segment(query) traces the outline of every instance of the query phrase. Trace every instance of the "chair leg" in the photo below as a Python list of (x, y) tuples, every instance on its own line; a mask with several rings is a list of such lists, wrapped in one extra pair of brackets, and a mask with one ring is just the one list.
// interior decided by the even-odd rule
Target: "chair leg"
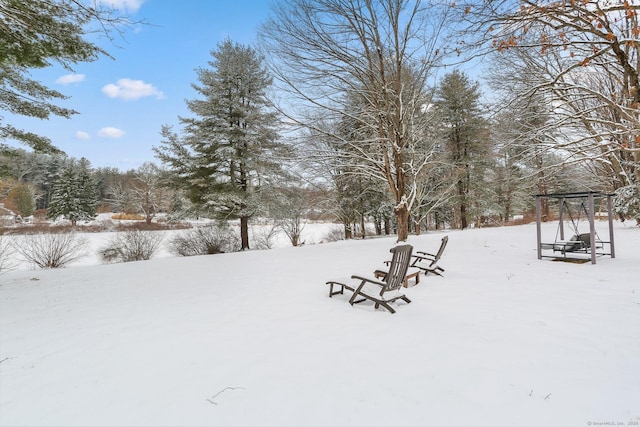
[(379, 305), (381, 305), (388, 310), (391, 314), (395, 313), (395, 311), (388, 303), (384, 302), (381, 301)]
[(350, 305), (352, 305), (360, 303), (366, 300), (366, 298), (361, 298), (363, 299), (356, 300), (356, 298), (359, 294), (358, 290), (356, 290), (353, 294), (349, 301)]
[(352, 296), (349, 301), (349, 302), (351, 305), (365, 301), (364, 300), (364, 299), (356, 301), (356, 298), (360, 293), (365, 283), (364, 279), (360, 284), (354, 291)]
[[(330, 282), (330, 291), (329, 296), (332, 297), (333, 295), (344, 294), (344, 290), (345, 286), (342, 284), (334, 282)], [(338, 285), (341, 287), (340, 290), (333, 292), (334, 285)]]

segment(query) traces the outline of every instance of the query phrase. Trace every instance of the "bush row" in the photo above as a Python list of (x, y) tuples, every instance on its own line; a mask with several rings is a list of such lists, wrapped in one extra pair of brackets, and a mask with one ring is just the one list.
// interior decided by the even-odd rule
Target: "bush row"
[(127, 223), (108, 221), (94, 221), (87, 224), (79, 224), (75, 226), (68, 224), (53, 224), (46, 222), (37, 222), (25, 224), (17, 224), (10, 227), (0, 227), (0, 235), (5, 234), (19, 235), (26, 234), (44, 234), (67, 233), (79, 232), (86, 233), (94, 233), (120, 231), (140, 230), (155, 231), (187, 229), (192, 226), (187, 223), (169, 223), (153, 222), (149, 224), (139, 221)]
[[(54, 233), (39, 233), (14, 236), (11, 242), (0, 234), (0, 273), (16, 267), (12, 253), (17, 252), (27, 261), (40, 268), (62, 268), (84, 256), (88, 247), (88, 240), (75, 231), (65, 231)], [(238, 251), (240, 247), (239, 239), (228, 226), (214, 225), (184, 230), (172, 237), (168, 244), (169, 250), (176, 255), (189, 256), (211, 254)], [(161, 245), (164, 238), (163, 234), (156, 233), (149, 230), (129, 229), (114, 236), (99, 252), (102, 262), (107, 263), (147, 260), (153, 257)]]

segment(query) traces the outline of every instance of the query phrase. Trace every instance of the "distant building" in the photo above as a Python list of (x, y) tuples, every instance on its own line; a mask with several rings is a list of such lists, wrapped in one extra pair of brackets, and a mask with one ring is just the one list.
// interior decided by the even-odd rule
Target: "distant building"
[(10, 210), (5, 208), (3, 203), (0, 203), (0, 226), (2, 226), (15, 223), (16, 218), (16, 214)]

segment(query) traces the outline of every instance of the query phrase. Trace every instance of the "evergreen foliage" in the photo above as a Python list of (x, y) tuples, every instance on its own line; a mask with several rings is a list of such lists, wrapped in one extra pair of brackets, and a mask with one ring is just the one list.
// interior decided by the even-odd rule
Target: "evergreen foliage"
[[(1, 0), (0, 6), (0, 110), (13, 114), (42, 119), (47, 119), (52, 115), (68, 118), (78, 112), (57, 106), (55, 102), (66, 99), (65, 95), (31, 78), (29, 70), (44, 68), (56, 63), (69, 70), (77, 63), (93, 61), (107, 52), (87, 39), (90, 23), (98, 21), (103, 32), (109, 33), (109, 28), (126, 21), (126, 19), (113, 16), (113, 10), (78, 0)], [(48, 138), (17, 128), (4, 121), (4, 117), (0, 115), (0, 140), (14, 139), (40, 152), (61, 153)], [(0, 150), (7, 147), (0, 143)]]
[(155, 148), (156, 155), (168, 168), (172, 175), (173, 186), (184, 190), (192, 202), (203, 211), (217, 218), (225, 219), (240, 218), (242, 249), (249, 249), (248, 230), (248, 221), (261, 207), (258, 187), (266, 185), (275, 177), (282, 173), (281, 160), (286, 151), (284, 145), (278, 142), (276, 114), (271, 109), (266, 94), (272, 80), (262, 64), (262, 57), (254, 49), (235, 43), (228, 39), (219, 44), (211, 53), (213, 60), (208, 62), (208, 68), (198, 68), (197, 73), (198, 83), (192, 86), (201, 97), (187, 102), (188, 109), (196, 116), (192, 118), (180, 118), (184, 134), (180, 136), (167, 126), (162, 127), (162, 145)]
[(67, 167), (62, 173), (59, 179), (54, 186), (49, 208), (47, 215), (50, 219), (55, 219), (61, 216), (70, 221), (74, 225), (80, 220), (86, 221), (95, 219), (96, 213), (96, 209), (98, 205), (96, 186), (89, 174), (87, 170), (83, 168), (78, 174), (72, 167)]
[(615, 202), (615, 210), (622, 219), (631, 218), (635, 219), (637, 224), (640, 225), (640, 191), (637, 185), (633, 184), (621, 188), (616, 191)]
[(456, 195), (455, 202), (460, 226), (463, 230), (469, 226), (469, 217), (476, 217), (483, 209), (478, 209), (475, 215), (471, 212), (474, 207), (474, 203), (488, 198), (480, 193), (486, 189), (483, 182), (488, 160), (491, 152), (488, 123), (482, 116), (480, 109), (480, 97), (479, 84), (472, 82), (466, 74), (457, 70), (445, 75), (436, 93), (436, 105), (441, 115), (443, 127), (444, 146), (448, 163), (453, 170), (453, 175), (456, 182)]

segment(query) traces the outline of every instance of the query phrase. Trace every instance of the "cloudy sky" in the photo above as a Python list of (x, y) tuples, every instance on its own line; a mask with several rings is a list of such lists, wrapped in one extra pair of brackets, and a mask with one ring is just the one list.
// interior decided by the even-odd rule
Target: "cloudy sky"
[(134, 20), (145, 20), (147, 25), (137, 25), (129, 30), (123, 39), (116, 39), (114, 43), (100, 42), (114, 58), (104, 57), (92, 63), (78, 64), (72, 72), (58, 67), (34, 71), (32, 77), (70, 97), (59, 105), (81, 112), (70, 119), (52, 118), (46, 121), (16, 117), (6, 117), (7, 121), (18, 127), (49, 137), (56, 146), (75, 158), (86, 157), (94, 167), (114, 167), (124, 170), (136, 168), (146, 161), (156, 161), (151, 148), (160, 144), (160, 129), (163, 124), (177, 125), (177, 117), (189, 115), (184, 100), (197, 97), (190, 85), (196, 82), (195, 68), (207, 66), (211, 50), (226, 37), (243, 44), (254, 44), (257, 28), (269, 15), (269, 0), (241, 0), (229, 1), (207, 0), (99, 0), (122, 10)]

